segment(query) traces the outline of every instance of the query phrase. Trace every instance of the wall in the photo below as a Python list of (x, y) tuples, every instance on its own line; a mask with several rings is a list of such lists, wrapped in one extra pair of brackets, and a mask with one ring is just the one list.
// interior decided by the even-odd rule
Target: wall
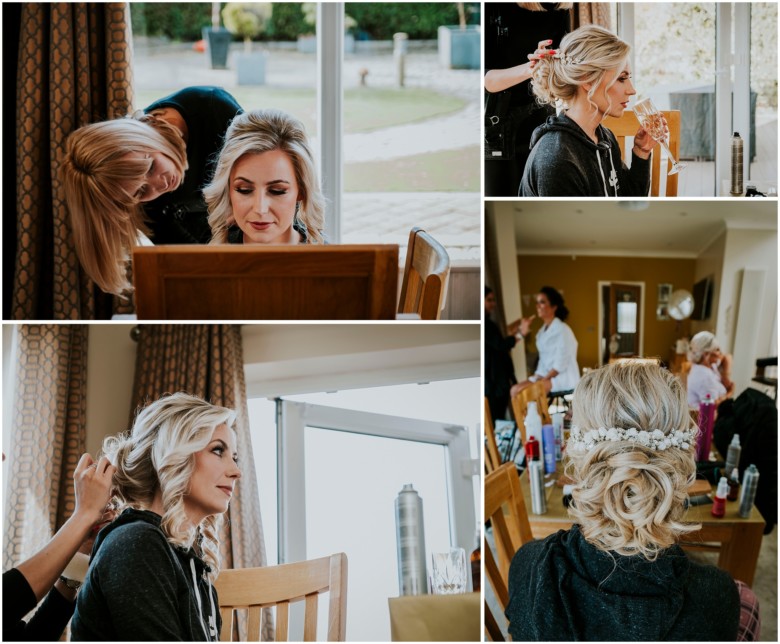
[[(656, 356), (668, 360), (676, 339), (689, 332), (690, 320), (683, 321), (678, 332), (675, 320), (656, 321), (657, 286), (662, 283), (671, 283), (674, 289), (683, 288), (690, 291), (694, 283), (695, 259), (681, 259), (632, 257), (563, 256), (520, 256), (518, 260), (518, 268), (525, 295), (533, 293), (546, 284), (561, 290), (570, 313), (569, 323), (578, 341), (578, 360), (580, 368), (599, 366), (598, 309), (598, 281), (645, 282), (645, 301), (643, 305), (644, 325), (644, 356)], [(534, 298), (529, 298), (528, 305), (523, 307), (523, 316), (535, 314)], [(536, 319), (533, 326), (534, 333), (541, 323)]]
[(721, 300), (722, 274), (727, 234), (725, 230), (702, 252), (696, 260), (694, 283), (708, 276), (712, 276), (714, 280), (710, 319), (701, 321), (691, 321), (691, 333), (695, 334), (701, 331), (708, 331), (715, 332), (718, 326), (718, 319), (719, 304)]

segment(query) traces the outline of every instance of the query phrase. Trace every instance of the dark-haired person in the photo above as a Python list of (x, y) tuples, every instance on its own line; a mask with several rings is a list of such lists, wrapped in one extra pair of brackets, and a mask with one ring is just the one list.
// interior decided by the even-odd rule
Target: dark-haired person
[(492, 288), (486, 286), (484, 290), (485, 327), (484, 346), (485, 365), (484, 394), (488, 401), (491, 416), (494, 421), (505, 419), (510, 396), (510, 389), (517, 381), (510, 352), (520, 338), (518, 331), (521, 321), (518, 320), (507, 325), (507, 336), (503, 334), (498, 325), (490, 317), (497, 308), (496, 296)]
[[(544, 286), (536, 296), (536, 314), (542, 321), (542, 325), (535, 337), (539, 360), (534, 374), (527, 379), (513, 386), (509, 397), (513, 397), (520, 391), (538, 381), (542, 381), (546, 391), (565, 391), (573, 389), (579, 380), (579, 367), (577, 361), (577, 341), (571, 329), (564, 321), (568, 318), (569, 312), (560, 293), (552, 287)], [(531, 316), (522, 320), (519, 331), (525, 337), (529, 332), (531, 322), (535, 316)]]

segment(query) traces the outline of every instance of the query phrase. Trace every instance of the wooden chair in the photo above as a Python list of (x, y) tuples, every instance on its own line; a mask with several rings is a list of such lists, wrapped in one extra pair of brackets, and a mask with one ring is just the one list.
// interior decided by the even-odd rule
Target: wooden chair
[(494, 426), (488, 400), (485, 396), (484, 401), (484, 410), (485, 446), (485, 473), (489, 473), (497, 469), (501, 464), (501, 458), (498, 450)]
[(398, 307), (398, 313), (417, 313), (421, 319), (431, 320), (439, 319), (446, 302), (446, 291), (450, 268), (450, 260), (445, 248), (429, 234), (419, 227), (413, 227), (410, 233), (405, 265)]
[(544, 385), (541, 381), (537, 381), (514, 396), (511, 401), (513, 412), (515, 417), (515, 421), (520, 432), (523, 444), (525, 444), (526, 438), (526, 430), (524, 421), (529, 401), (535, 401), (537, 410), (542, 420), (542, 424), (551, 424), (552, 422), (548, 409), (548, 400)]
[[(484, 506), (484, 520), (491, 522), (496, 549), (495, 557), (487, 542), (483, 542), (483, 558), (485, 562), (485, 572), (503, 613), (506, 609), (509, 600), (508, 591), (508, 579), (510, 563), (516, 551), (524, 544), (533, 539), (531, 528), (515, 464), (510, 462), (502, 465), (496, 470), (485, 477)], [(491, 640), (496, 641), (504, 639), (497, 622), (486, 602), (485, 609), (485, 629)]]
[[(626, 151), (626, 137), (633, 137), (640, 127), (639, 121), (632, 110), (626, 110), (621, 118), (607, 117), (603, 120), (603, 125), (612, 131), (619, 143), (624, 160), (629, 158), (631, 150)], [(679, 110), (661, 111), (667, 121), (669, 129), (669, 148), (676, 160), (680, 160), (679, 154), (681, 119)], [(661, 149), (660, 144), (653, 150), (651, 169), (651, 185), (650, 196), (659, 196), (660, 191), (661, 163)], [(677, 196), (678, 188), (678, 174), (673, 175), (667, 175), (665, 196)], [(668, 166), (664, 172), (672, 166), (668, 161)]]
[(318, 594), (329, 592), (328, 630), (327, 641), (345, 641), (346, 629), (347, 585), (347, 558), (343, 552), (326, 557), (295, 563), (266, 567), (222, 570), (215, 583), (219, 598), (222, 620), (221, 641), (231, 641), (233, 633), (233, 617), (236, 609), (248, 610), (248, 641), (259, 641), (261, 630), (261, 608), (276, 606), (276, 641), (287, 641), (289, 637), (289, 607), (291, 603), (305, 600), (305, 615), (303, 641), (316, 641)]
[(398, 292), (398, 245), (309, 245), (287, 246), (223, 245), (217, 246), (183, 245), (138, 247), (133, 250), (133, 267), (137, 316), (139, 320), (266, 319), (394, 319)]

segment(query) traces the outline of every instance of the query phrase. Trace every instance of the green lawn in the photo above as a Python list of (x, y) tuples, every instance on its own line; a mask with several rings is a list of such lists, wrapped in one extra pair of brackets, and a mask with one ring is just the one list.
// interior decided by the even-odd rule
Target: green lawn
[[(458, 111), (466, 104), (463, 100), (424, 89), (415, 88), (399, 89), (386, 89), (366, 87), (347, 90), (344, 97), (344, 108), (343, 123), (345, 133), (367, 132), (396, 125), (420, 121), (429, 118)], [(316, 135), (316, 97), (314, 89), (294, 89), (244, 86), (234, 88), (231, 92), (239, 103), (246, 109), (252, 109), (273, 107), (290, 112), (302, 121), (310, 135)], [(163, 90), (152, 91), (147, 90), (136, 92), (135, 105), (141, 108), (170, 93)]]

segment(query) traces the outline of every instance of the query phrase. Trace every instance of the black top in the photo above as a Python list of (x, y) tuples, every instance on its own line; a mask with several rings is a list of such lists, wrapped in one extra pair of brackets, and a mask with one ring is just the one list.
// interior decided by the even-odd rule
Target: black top
[(14, 568), (3, 574), (3, 625), (2, 640), (7, 641), (54, 641), (59, 640), (74, 611), (75, 604), (64, 597), (55, 589), (51, 590), (31, 619), (26, 623), (21, 619), (36, 606), (37, 602), (33, 591), (24, 575), (18, 569)]
[(517, 383), (513, 363), (509, 352), (516, 344), (516, 336), (504, 336), (494, 321), (486, 316), (485, 323), (484, 353), (485, 365), (485, 375), (484, 394), (488, 397), (498, 397), (508, 395), (511, 385)]
[[(485, 36), (485, 70), (504, 69), (529, 62), (527, 56), (535, 51), (541, 40), (552, 39), (553, 43), (548, 48), (555, 49), (569, 29), (570, 15), (569, 10), (559, 10), (557, 3), (541, 3), (546, 11), (532, 11), (519, 7), (514, 1), (500, 3), (486, 3), (487, 25)], [(533, 104), (536, 100), (531, 91), (531, 79), (505, 90), (510, 97), (510, 107)]]
[(736, 584), (728, 573), (713, 566), (693, 563), (679, 546), (668, 547), (653, 563), (640, 556), (627, 557), (599, 550), (584, 539), (577, 524), (568, 531), (560, 531), (543, 540), (526, 543), (514, 556), (509, 573), (509, 603), (506, 613), (513, 641), (557, 640), (562, 641), (735, 641), (739, 624), (740, 600)]
[(98, 534), (94, 547), (87, 577), (77, 597), (76, 610), (71, 626), (71, 641), (215, 641), (219, 639), (221, 620), (217, 595), (206, 576), (209, 567), (192, 551), (173, 547), (160, 529), (161, 517), (153, 512), (127, 509), (117, 519)]
[(202, 190), (212, 178), (218, 156), (223, 144), (225, 132), (235, 116), (243, 112), (242, 108), (228, 92), (219, 87), (188, 87), (152, 103), (144, 111), (148, 113), (156, 109), (172, 107), (182, 115), (188, 129), (187, 152), (188, 167), (182, 183), (175, 191), (167, 193), (144, 205), (145, 215), (150, 219), (149, 226), (154, 244), (177, 244), (208, 243), (212, 235), (207, 221), (208, 215)]
[(630, 196), (647, 197), (650, 186), (650, 157), (645, 160), (633, 154), (631, 169), (622, 162), (620, 148), (613, 133), (602, 125), (597, 126), (597, 144), (568, 116), (562, 115), (558, 117), (549, 117), (546, 122), (535, 130), (531, 139), (532, 150), (525, 168), (520, 188), (520, 196), (563, 196), (618, 197)]

